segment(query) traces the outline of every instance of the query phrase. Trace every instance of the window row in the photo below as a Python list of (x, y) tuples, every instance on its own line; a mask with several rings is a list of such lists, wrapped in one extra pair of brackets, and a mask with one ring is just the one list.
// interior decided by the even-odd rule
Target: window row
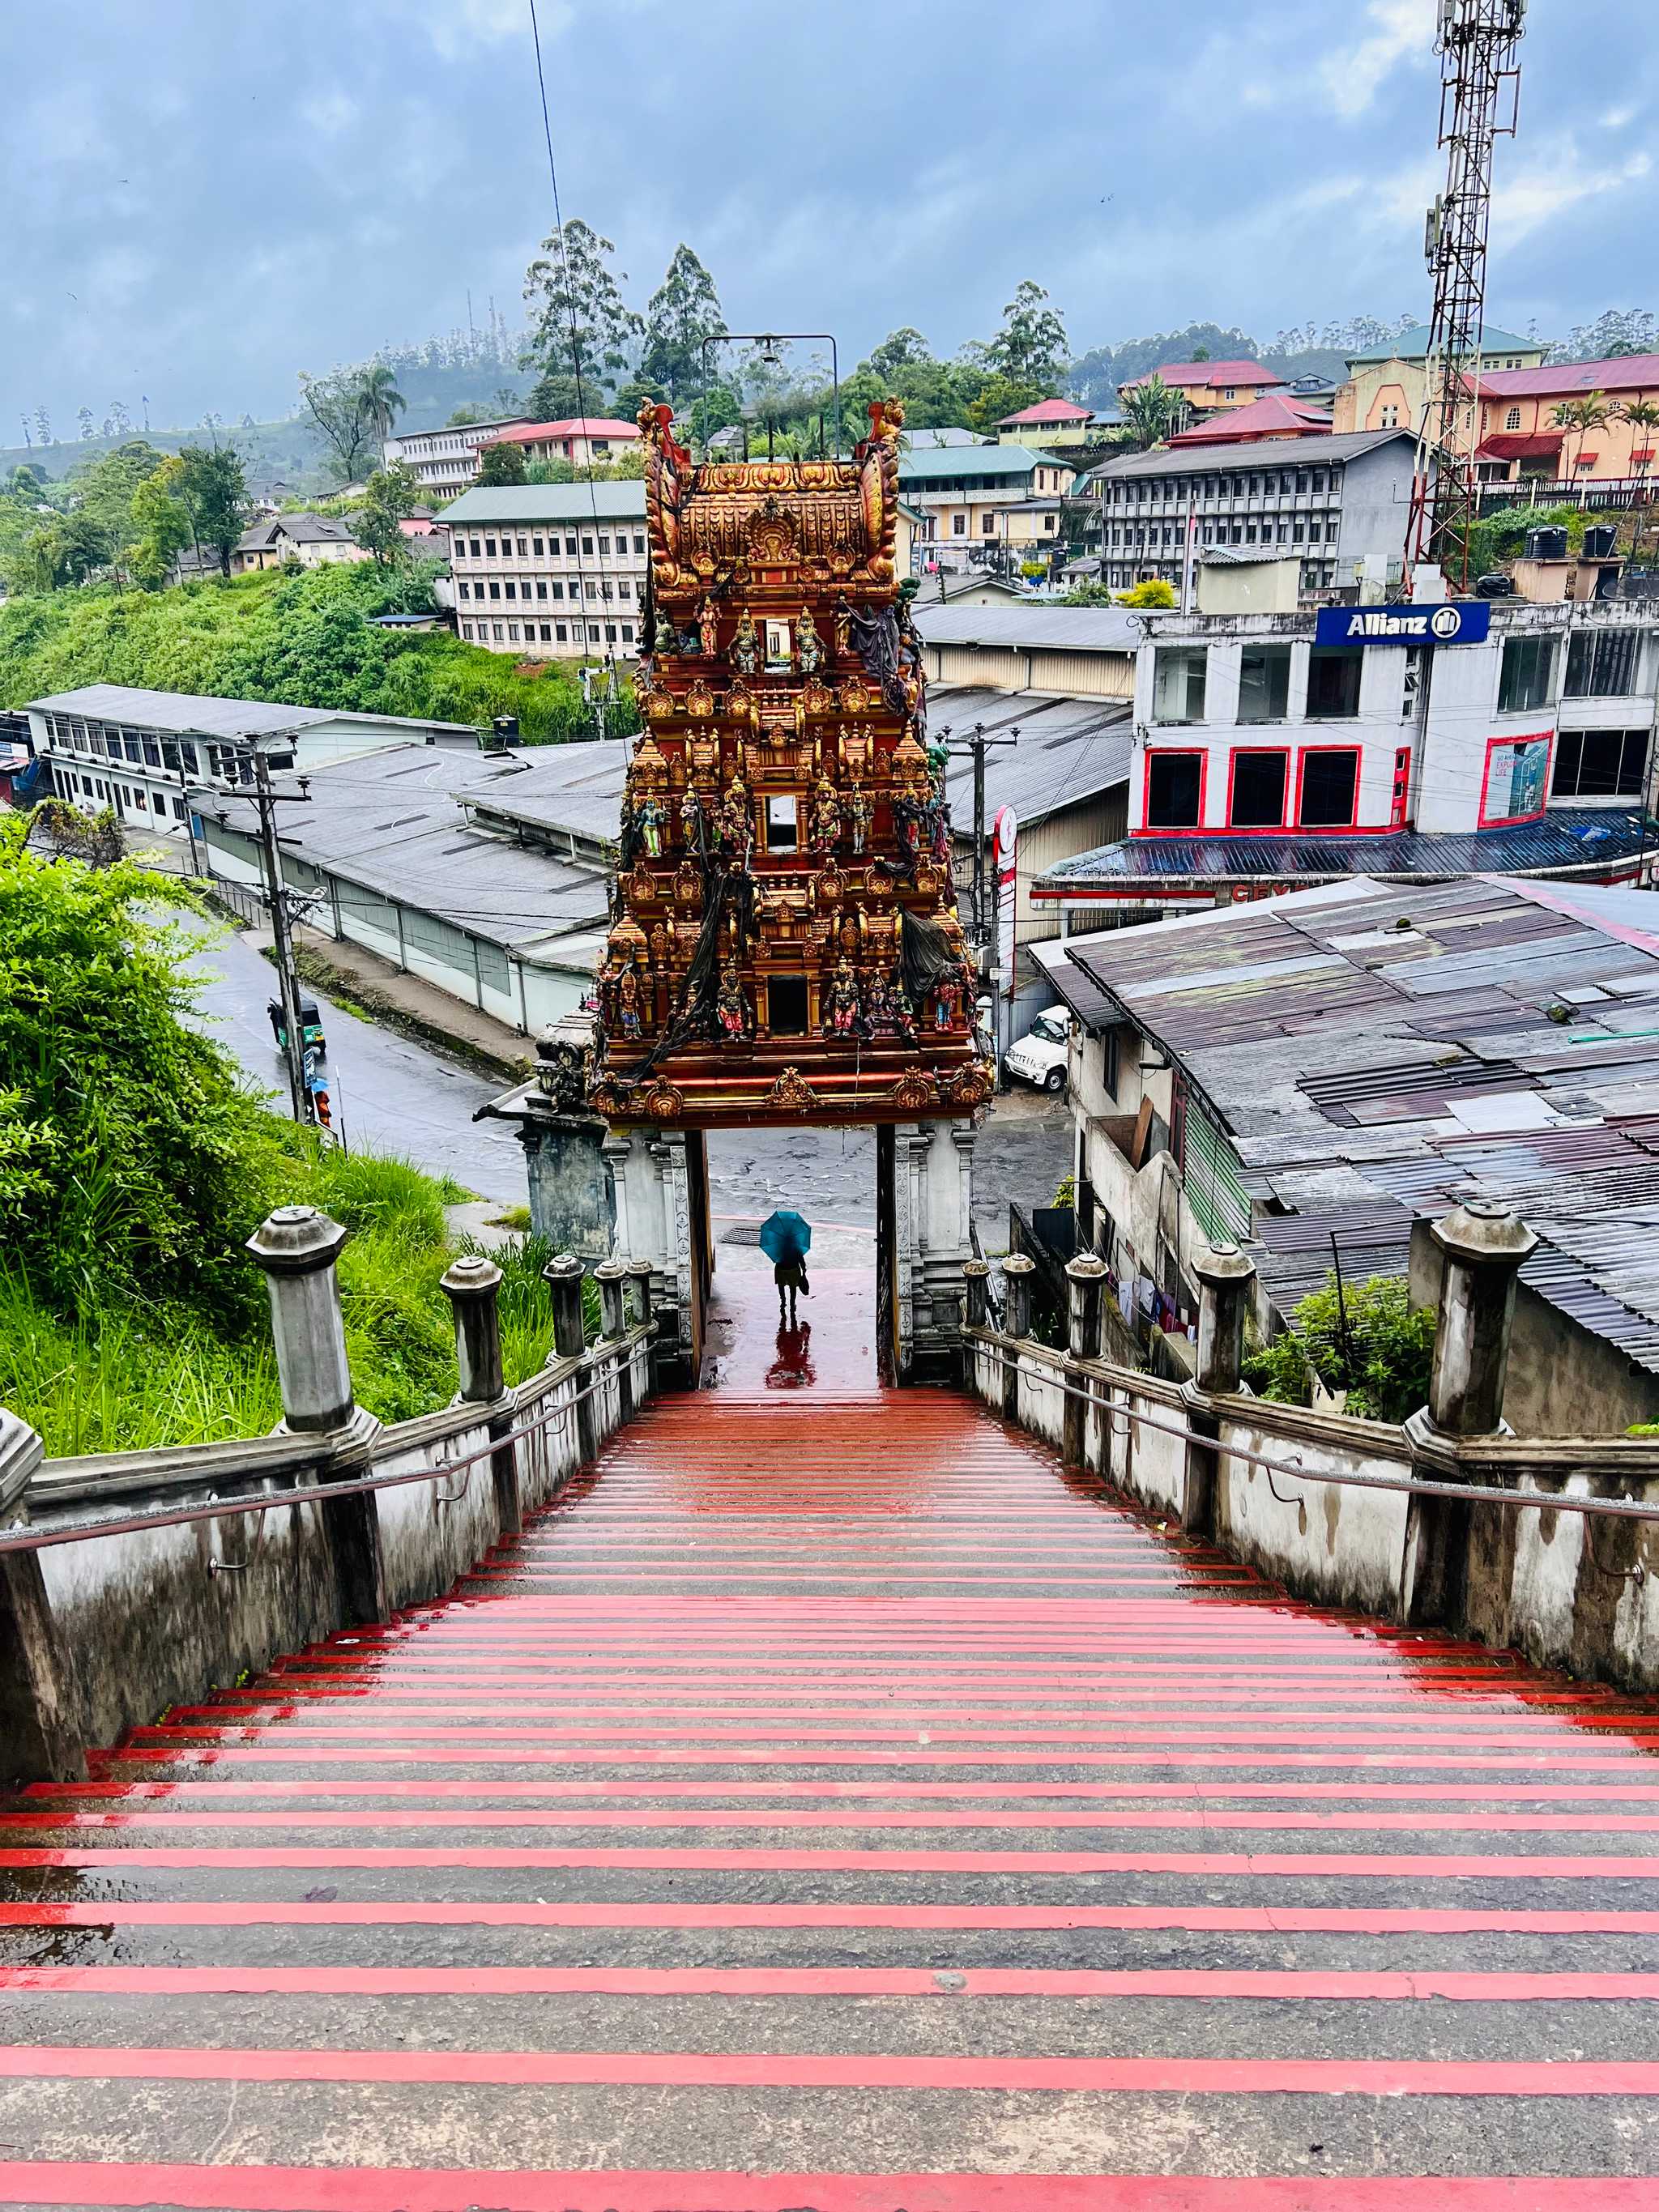
[[(1575, 631), (1567, 640), (1563, 697), (1627, 696), (1637, 690), (1641, 633), (1634, 629)], [(1558, 638), (1512, 638), (1504, 646), (1498, 703), (1500, 712), (1530, 712), (1551, 703), (1554, 697), (1559, 641)]]
[[(567, 586), (560, 580), (469, 580), (464, 578), (457, 580), (459, 599), (466, 599), (562, 601), (567, 598)], [(611, 580), (586, 582), (586, 598), (591, 602), (618, 600), (632, 601), (634, 586), (625, 579), (613, 586)], [(582, 586), (577, 580), (568, 585), (568, 599), (573, 602), (582, 598)]]
[[(1358, 748), (1303, 748), (1298, 756), (1291, 813), (1291, 754), (1288, 750), (1237, 750), (1230, 757), (1226, 826), (1230, 829), (1277, 829), (1345, 830), (1355, 827), (1361, 757)], [(1143, 829), (1149, 830), (1197, 830), (1203, 825), (1209, 757), (1204, 752), (1159, 749), (1146, 753)]]
[(1140, 505), (1162, 501), (1202, 502), (1228, 498), (1265, 498), (1340, 494), (1342, 482), (1341, 471), (1304, 468), (1207, 476), (1144, 478), (1132, 481), (1101, 482), (1103, 501), (1112, 506)]
[(1557, 740), (1550, 794), (1556, 799), (1623, 797), (1640, 797), (1651, 734), (1646, 728), (1614, 731), (1559, 732)]
[[(595, 557), (611, 557), (613, 546), (613, 534), (581, 532), (533, 533), (523, 536), (470, 537), (456, 534), (452, 544), (452, 558), (489, 559), (518, 557), (526, 558)], [(614, 549), (617, 557), (629, 557), (630, 548), (634, 556), (643, 559), (647, 549), (644, 532), (614, 532)]]
[[(1201, 722), (1206, 720), (1207, 695), (1207, 651), (1206, 647), (1157, 647), (1154, 663), (1153, 720), (1163, 724)], [(1364, 647), (1314, 647), (1310, 650), (1304, 710), (1307, 719), (1350, 719), (1358, 715)], [(1287, 644), (1268, 644), (1245, 649), (1241, 655), (1239, 695), (1236, 719), (1241, 721), (1276, 721), (1288, 719), (1292, 647)]]
[[(1204, 546), (1257, 544), (1300, 545), (1338, 543), (1340, 520), (1334, 515), (1277, 520), (1204, 522), (1200, 526), (1199, 542)], [(1112, 525), (1109, 542), (1113, 547), (1179, 546), (1184, 542), (1186, 524), (1177, 521)]]
[(587, 643), (599, 644), (601, 641), (611, 645), (619, 641), (630, 646), (635, 641), (635, 625), (631, 623), (587, 623), (514, 622), (496, 623), (463, 621), (459, 626), (463, 637), (480, 642), (570, 642), (573, 629), (576, 644), (584, 642), (582, 633), (586, 628)]
[(157, 793), (149, 795), (143, 787), (131, 787), (88, 775), (60, 771), (67, 798), (132, 811), (143, 811), (163, 821), (170, 816), (181, 823), (188, 817), (189, 808), (182, 796)]

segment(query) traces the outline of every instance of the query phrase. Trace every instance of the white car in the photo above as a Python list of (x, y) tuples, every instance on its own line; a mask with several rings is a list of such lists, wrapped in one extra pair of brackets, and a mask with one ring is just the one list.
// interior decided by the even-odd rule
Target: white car
[(1008, 1075), (1057, 1096), (1065, 1091), (1067, 1076), (1068, 1049), (1073, 1019), (1069, 1011), (1056, 1006), (1037, 1016), (1028, 1033), (1010, 1048), (1004, 1062)]

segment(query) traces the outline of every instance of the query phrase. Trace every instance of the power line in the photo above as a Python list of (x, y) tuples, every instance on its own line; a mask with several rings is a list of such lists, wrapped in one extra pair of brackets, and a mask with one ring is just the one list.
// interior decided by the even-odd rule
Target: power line
[[(572, 364), (576, 387), (579, 419), (586, 422), (588, 417), (574, 301), (561, 205), (537, 9), (537, 0), (528, 0), (529, 11), (555, 217), (555, 228), (569, 322)], [(593, 526), (597, 534), (599, 523), (596, 490), (590, 457), (588, 483)], [(580, 552), (577, 556), (577, 577), (582, 586), (583, 627), (587, 627), (586, 575)], [(608, 649), (602, 655), (607, 668), (614, 670), (615, 654)]]

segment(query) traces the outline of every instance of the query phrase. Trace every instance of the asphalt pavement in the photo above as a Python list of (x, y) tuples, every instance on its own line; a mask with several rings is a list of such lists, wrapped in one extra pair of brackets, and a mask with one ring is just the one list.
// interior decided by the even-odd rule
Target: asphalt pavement
[[(447, 1174), (483, 1198), (502, 1204), (525, 1204), (528, 1191), (521, 1149), (507, 1124), (471, 1120), (477, 1109), (506, 1087), (455, 1057), (347, 1012), (320, 991), (310, 991), (323, 1012), (335, 1122), (348, 1143), (399, 1153), (433, 1174)], [(874, 1144), (870, 1129), (775, 1128), (719, 1133), (709, 1139), (711, 1206), (717, 1218), (756, 1218), (787, 1204), (816, 1221), (874, 1229)], [(988, 1118), (976, 1152), (975, 1216), (987, 1251), (1006, 1248), (1009, 1200), (1028, 1206), (1048, 1205), (1071, 1164), (1071, 1123), (1066, 1103), (1035, 1092), (1014, 1091)], [(274, 1109), (285, 1111), (285, 1079), (267, 1016), (276, 972), (247, 935), (227, 928), (191, 964), (204, 980), (200, 1003), (211, 1030), (234, 1053), (252, 1081), (271, 1091)]]

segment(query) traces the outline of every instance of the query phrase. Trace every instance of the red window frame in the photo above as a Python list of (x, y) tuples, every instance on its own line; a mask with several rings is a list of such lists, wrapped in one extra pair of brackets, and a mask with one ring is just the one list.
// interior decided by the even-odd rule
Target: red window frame
[[(1296, 827), (1322, 834), (1338, 835), (1358, 830), (1358, 817), (1364, 765), (1364, 748), (1356, 743), (1303, 746), (1298, 752), (1296, 776)], [(1312, 754), (1350, 754), (1356, 759), (1352, 807), (1348, 823), (1334, 824), (1306, 824), (1303, 818), (1306, 763)]]
[[(1480, 793), (1477, 827), (1481, 830), (1542, 819), (1547, 812), (1553, 779), (1554, 757), (1559, 732), (1553, 728), (1522, 733), (1505, 734), (1487, 739)], [(1547, 741), (1540, 804), (1534, 812), (1521, 815), (1489, 816), (1486, 809), (1495, 750)]]
[[(1179, 836), (1201, 834), (1205, 828), (1207, 793), (1208, 749), (1199, 747), (1162, 744), (1145, 747), (1143, 757), (1142, 790), (1142, 819), (1139, 834), (1151, 836)], [(1152, 825), (1149, 820), (1151, 764), (1154, 757), (1197, 757), (1200, 764), (1198, 822), (1190, 825)]]
[(1389, 828), (1398, 831), (1406, 826), (1409, 809), (1412, 748), (1406, 746), (1396, 749), (1391, 802)]
[[(1233, 747), (1229, 753), (1226, 823), (1229, 834), (1245, 836), (1273, 833), (1288, 829), (1292, 783), (1291, 748), (1287, 745), (1244, 745)], [(1234, 790), (1237, 762), (1242, 755), (1274, 755), (1284, 759), (1285, 772), (1279, 822), (1274, 823), (1236, 825), (1234, 822)]]

